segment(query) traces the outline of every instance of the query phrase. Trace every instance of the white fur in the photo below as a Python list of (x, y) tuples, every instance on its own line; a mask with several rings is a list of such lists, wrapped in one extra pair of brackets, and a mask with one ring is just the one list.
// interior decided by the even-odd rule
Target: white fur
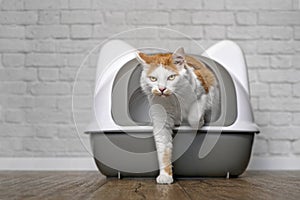
[[(170, 75), (174, 74), (174, 72), (166, 68), (161, 65), (156, 68), (152, 73), (147, 75), (147, 64), (143, 63), (144, 69), (140, 80), (143, 91), (147, 94), (151, 108), (150, 113), (153, 124), (153, 132), (157, 151), (160, 173), (156, 180), (158, 183), (165, 184), (169, 184), (173, 182), (173, 178), (164, 171), (165, 165), (163, 157), (166, 150), (172, 152), (172, 130), (175, 125), (179, 125), (183, 119), (186, 119), (193, 128), (197, 129), (202, 127), (205, 121), (204, 115), (207, 111), (211, 111), (215, 103), (220, 101), (214, 99), (218, 96), (218, 89), (216, 86), (210, 87), (208, 95), (205, 91), (201, 83), (197, 78), (193, 71), (194, 69), (184, 64), (186, 67), (178, 66), (179, 73), (174, 80), (167, 80)], [(173, 94), (169, 96), (160, 96), (153, 94), (154, 90), (159, 91), (159, 87), (164, 87)], [(157, 77), (157, 81), (150, 81), (149, 76)], [(214, 121), (217, 115), (214, 114), (212, 117)], [(170, 159), (168, 164), (172, 164)], [(180, 55), (177, 59), (181, 59)]]
[(162, 184), (169, 184), (173, 183), (173, 177), (167, 174), (160, 173), (160, 174), (156, 179), (157, 183)]

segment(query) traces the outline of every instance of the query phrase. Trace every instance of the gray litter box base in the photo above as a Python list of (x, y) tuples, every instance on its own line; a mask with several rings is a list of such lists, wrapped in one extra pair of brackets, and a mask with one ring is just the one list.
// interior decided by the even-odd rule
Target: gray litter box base
[[(214, 137), (217, 135), (213, 133), (198, 133), (195, 135), (188, 133), (179, 133), (184, 134), (184, 138), (195, 137), (192, 143), (182, 155), (178, 159), (173, 162), (173, 172), (175, 177), (226, 177), (229, 172), (230, 177), (237, 177), (245, 171), (249, 162), (251, 154), (253, 141), (255, 133), (235, 132), (227, 132), (221, 134), (216, 144), (207, 156), (201, 159), (198, 156), (199, 150), (205, 137)], [(93, 152), (96, 164), (99, 170), (105, 175), (111, 177), (118, 177), (118, 173), (122, 177), (153, 177), (157, 176), (158, 172), (157, 170), (144, 171), (150, 167), (148, 166), (153, 166), (153, 169), (158, 169), (156, 153), (150, 154), (146, 154), (140, 159), (133, 159), (129, 157), (125, 158), (113, 150), (108, 148), (113, 145), (108, 145), (106, 138), (112, 143), (124, 150), (140, 154), (155, 151), (155, 145), (153, 140), (152, 133), (132, 133), (130, 135), (120, 132), (114, 132), (112, 133), (90, 133)], [(184, 142), (178, 140), (174, 140), (173, 153), (179, 150)], [(131, 137), (135, 134), (143, 134), (144, 136), (148, 134), (149, 138), (141, 138)], [(105, 163), (107, 159), (114, 160), (114, 166), (110, 167)], [(130, 170), (121, 170), (126, 168)]]

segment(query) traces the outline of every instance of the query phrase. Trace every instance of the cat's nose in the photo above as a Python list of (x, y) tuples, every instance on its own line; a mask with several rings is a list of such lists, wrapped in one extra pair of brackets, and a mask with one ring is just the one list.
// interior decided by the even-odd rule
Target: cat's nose
[(159, 89), (161, 92), (162, 93), (167, 89), (164, 87), (159, 87)]

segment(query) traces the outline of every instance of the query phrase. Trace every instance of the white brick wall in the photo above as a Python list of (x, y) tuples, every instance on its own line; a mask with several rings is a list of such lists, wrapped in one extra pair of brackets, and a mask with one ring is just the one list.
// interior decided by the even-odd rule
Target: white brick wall
[[(183, 3), (179, 0), (127, 0), (121, 1), (97, 0), (1, 0), (0, 6), (0, 157), (22, 156), (84, 156), (88, 155), (80, 144), (72, 121), (71, 104), (72, 85), (78, 68), (88, 50), (110, 35), (139, 26), (158, 26), (171, 28), (184, 32), (207, 46), (221, 39), (231, 39), (237, 42), (244, 50), (249, 68), (249, 77), (251, 84), (251, 95), (256, 121), (261, 127), (261, 133), (256, 139), (254, 147), (254, 155), (258, 157), (269, 156), (300, 157), (300, 19), (299, 1), (291, 0), (194, 0)], [(82, 116), (79, 120), (81, 127), (88, 119), (95, 71), (93, 67), (84, 71), (81, 77), (80, 87), (76, 88), (77, 97), (74, 102), (78, 111)], [(141, 43), (145, 40), (152, 40), (156, 44), (155, 38), (161, 38), (175, 48), (178, 43), (191, 47), (190, 43), (183, 38), (171, 35), (159, 34), (155, 31), (149, 31), (139, 36), (134, 36)], [(97, 59), (93, 58), (90, 64), (94, 66)]]

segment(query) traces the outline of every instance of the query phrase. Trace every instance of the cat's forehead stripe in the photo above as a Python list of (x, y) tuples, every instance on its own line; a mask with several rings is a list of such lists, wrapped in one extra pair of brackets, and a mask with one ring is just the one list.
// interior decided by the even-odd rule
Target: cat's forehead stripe
[(179, 73), (176, 67), (177, 66), (171, 67), (169, 65), (155, 64), (150, 64), (150, 66), (147, 72), (147, 75), (149, 75), (158, 68), (161, 67), (162, 67), (168, 70), (172, 71), (178, 75)]
[(173, 64), (172, 55), (171, 53), (162, 54), (148, 55), (143, 53), (139, 53), (139, 56), (148, 64), (152, 64), (150, 63), (157, 64), (169, 65)]
[(142, 53), (139, 53), (140, 57), (150, 66), (147, 73), (148, 75), (150, 74), (156, 69), (161, 66), (169, 70), (173, 71), (177, 74), (179, 74), (177, 67), (173, 64), (172, 54), (171, 53), (165, 54), (147, 55)]

